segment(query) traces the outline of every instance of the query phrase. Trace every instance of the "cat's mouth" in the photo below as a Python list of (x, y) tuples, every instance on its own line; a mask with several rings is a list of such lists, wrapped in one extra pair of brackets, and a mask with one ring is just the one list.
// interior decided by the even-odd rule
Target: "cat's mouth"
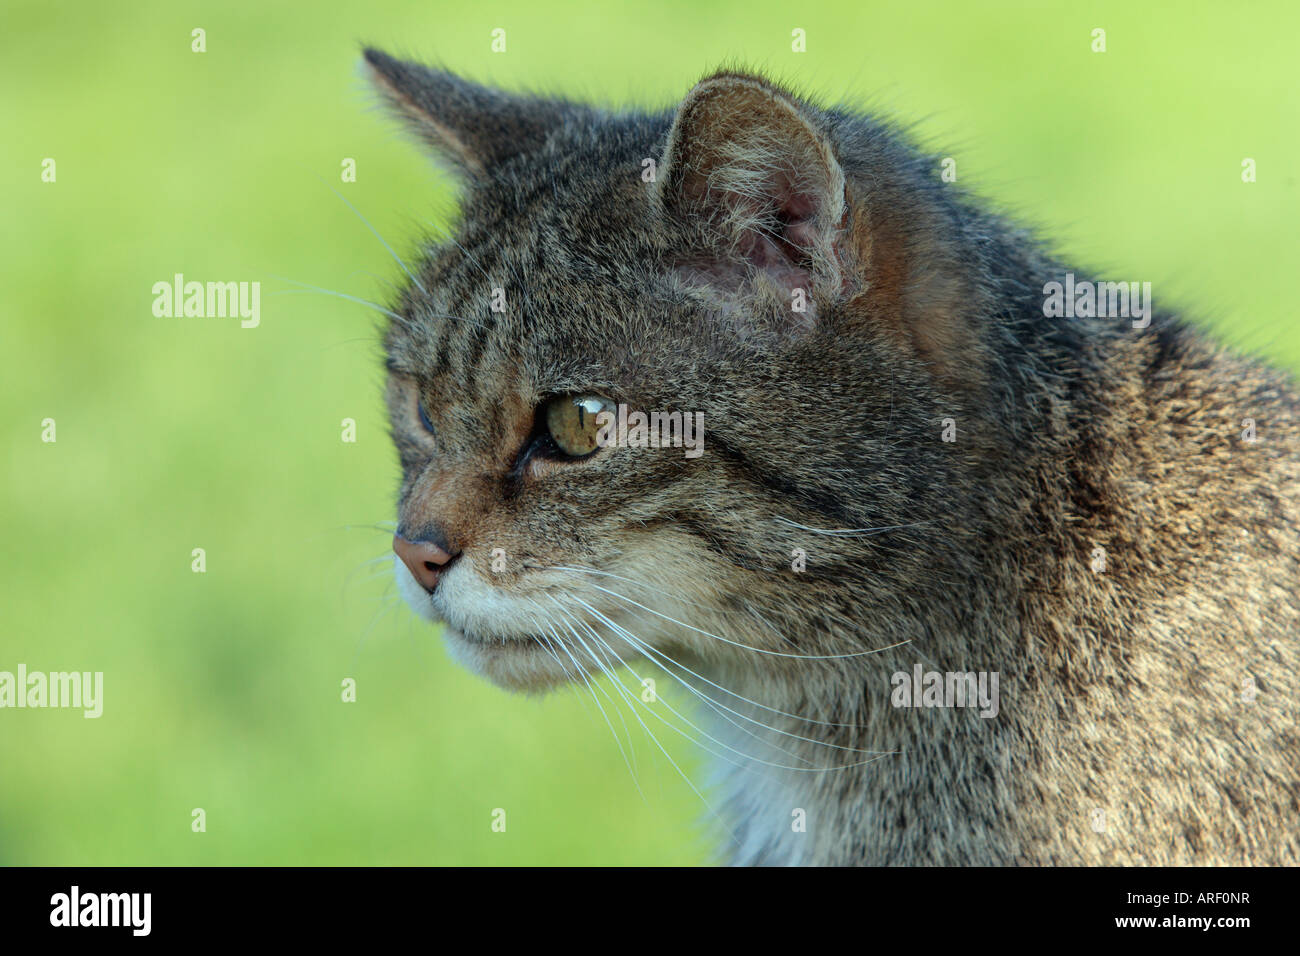
[(542, 691), (571, 683), (592, 670), (580, 654), (556, 644), (554, 640), (541, 635), (505, 636), (486, 635), (444, 624), (443, 638), (452, 657), (465, 668), (486, 678), (499, 686), (512, 691)]
[(469, 629), (456, 627), (443, 622), (443, 638), (450, 641), (458, 641), (490, 650), (499, 650), (503, 652), (526, 650), (536, 645), (538, 638), (531, 635), (502, 636), (485, 634)]
[[(420, 616), (442, 627), (443, 638), (451, 656), (462, 666), (509, 690), (538, 691), (582, 681), (617, 668), (641, 656), (636, 648), (592, 623), (561, 593), (517, 598), (483, 586), (464, 565), (452, 571), (440, 584), (437, 595), (424, 591), (401, 560), (395, 561), (398, 586), (408, 605)], [(554, 604), (554, 613), (544, 613), (548, 604)], [(457, 594), (453, 597), (444, 591), (448, 588)]]

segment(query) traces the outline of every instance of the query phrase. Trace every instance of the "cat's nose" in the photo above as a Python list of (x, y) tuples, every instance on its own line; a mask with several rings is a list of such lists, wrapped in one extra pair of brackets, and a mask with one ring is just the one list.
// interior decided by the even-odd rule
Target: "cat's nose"
[(393, 550), (425, 590), (431, 592), (435, 589), (440, 576), (455, 556), (439, 545), (426, 540), (410, 541), (399, 535), (393, 535)]

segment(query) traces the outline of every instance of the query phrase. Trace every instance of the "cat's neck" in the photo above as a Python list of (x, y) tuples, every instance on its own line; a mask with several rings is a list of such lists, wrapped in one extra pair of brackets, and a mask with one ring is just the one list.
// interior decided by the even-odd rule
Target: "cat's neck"
[[(769, 660), (710, 667), (702, 664), (695, 691), (711, 700), (698, 706), (701, 745), (712, 755), (713, 773), (704, 796), (715, 804), (732, 861), (747, 864), (823, 864), (914, 861), (940, 855), (939, 834), (929, 825), (907, 826), (908, 821), (938, 821), (956, 812), (982, 817), (1000, 802), (1012, 820), (1010, 793), (990, 795), (989, 760), (1010, 751), (999, 743), (1009, 724), (997, 718), (1008, 695), (1020, 692), (1023, 674), (1005, 672), (1021, 640), (1016, 624), (990, 614), (961, 630), (945, 613), (942, 625), (936, 620), (899, 623), (864, 642), (878, 651), (829, 661)], [(1000, 848), (972, 842), (965, 848), (971, 859), (1014, 858), (1015, 835), (1005, 833)]]

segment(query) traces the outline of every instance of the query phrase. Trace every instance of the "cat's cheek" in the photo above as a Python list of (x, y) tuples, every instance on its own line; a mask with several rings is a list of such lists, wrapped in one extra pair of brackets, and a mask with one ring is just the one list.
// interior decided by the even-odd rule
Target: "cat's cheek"
[(416, 614), (432, 622), (441, 621), (434, 609), (430, 594), (421, 586), (401, 559), (394, 555), (394, 573), (399, 593), (403, 599)]

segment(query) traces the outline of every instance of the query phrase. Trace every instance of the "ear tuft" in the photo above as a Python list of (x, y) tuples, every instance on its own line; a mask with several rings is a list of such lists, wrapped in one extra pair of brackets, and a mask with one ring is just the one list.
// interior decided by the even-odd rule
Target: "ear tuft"
[(469, 82), (449, 72), (395, 58), (379, 50), (367, 47), (363, 54), (376, 85), (394, 110), (439, 154), (461, 172), (473, 178), (483, 178), (494, 167), (515, 157), (540, 148), (550, 133), (563, 122), (564, 110), (574, 108), (560, 101), (513, 94)]

